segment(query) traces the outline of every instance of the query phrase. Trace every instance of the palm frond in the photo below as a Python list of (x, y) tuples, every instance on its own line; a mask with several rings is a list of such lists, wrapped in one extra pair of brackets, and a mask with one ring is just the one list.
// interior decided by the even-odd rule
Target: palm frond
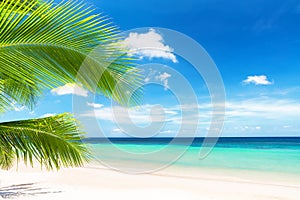
[(0, 140), (0, 168), (6, 170), (10, 169), (14, 164), (14, 162), (16, 158), (15, 154), (13, 150), (10, 146), (5, 143), (5, 141)]
[(70, 114), (61, 114), (59, 115), (45, 118), (28, 120), (0, 123), (0, 167), (4, 169), (10, 168), (14, 161), (21, 159), (33, 165), (35, 159), (48, 169), (58, 169), (62, 167), (68, 167), (70, 166), (75, 167), (82, 166), (84, 161), (88, 160), (89, 156), (85, 146), (81, 141), (82, 133), (78, 128), (78, 124)]
[[(25, 8), (24, 5), (27, 5), (31, 2), (35, 2), (37, 3), (32, 9), (32, 11), (36, 9), (39, 5), (43, 3), (43, 1), (41, 0), (27, 0), (25, 3), (26, 4), (23, 4), (24, 2), (24, 0), (9, 0), (11, 1), (6, 1), (14, 6), (11, 7), (15, 10), (13, 11), (17, 11), (20, 12), (24, 11)], [(0, 0), (0, 2), (2, 2), (5, 0)]]
[[(108, 97), (111, 97), (118, 102), (122, 104), (127, 104), (129, 99), (134, 100), (130, 102), (138, 102), (139, 91), (132, 92), (137, 88), (141, 81), (139, 74), (134, 66), (131, 58), (127, 56), (126, 52), (117, 44), (120, 39), (117, 28), (110, 24), (106, 17), (98, 15), (92, 14), (93, 9), (88, 7), (83, 3), (79, 3), (70, 1), (55, 5), (50, 2), (41, 3), (37, 7), (37, 1), (23, 0), (18, 3), (19, 7), (10, 0), (2, 0), (0, 3), (0, 11), (1, 15), (0, 22), (0, 79), (6, 82), (13, 81), (23, 85), (22, 89), (17, 89), (12, 92), (7, 92), (4, 87), (0, 87), (0, 93), (4, 98), (0, 98), (0, 111), (8, 108), (5, 103), (11, 99), (17, 100), (19, 104), (24, 104), (30, 107), (34, 106), (32, 99), (38, 97), (45, 88), (52, 88), (67, 83), (79, 82), (90, 91), (101, 93)], [(131, 93), (135, 94), (130, 99), (127, 95)], [(97, 54), (91, 52), (97, 47)], [(84, 70), (80, 71), (81, 65), (84, 65)], [(28, 93), (29, 89), (33, 93)]]

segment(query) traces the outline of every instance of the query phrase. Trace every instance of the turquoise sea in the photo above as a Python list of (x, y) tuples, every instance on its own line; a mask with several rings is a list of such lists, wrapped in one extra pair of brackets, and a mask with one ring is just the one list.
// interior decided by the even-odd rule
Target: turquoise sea
[(152, 166), (148, 169), (164, 167), (168, 165), (192, 167), (200, 169), (203, 168), (217, 169), (261, 171), (291, 174), (295, 174), (300, 175), (300, 138), (285, 138), (281, 137), (273, 138), (220, 138), (210, 153), (204, 158), (199, 158), (199, 153), (203, 142), (203, 138), (197, 138), (187, 147), (186, 142), (187, 138), (177, 139), (176, 143), (170, 144), (173, 138), (152, 138), (148, 139), (118, 138), (103, 139), (99, 138), (89, 138), (84, 141), (94, 150), (95, 158), (105, 164), (117, 168), (121, 166), (116, 163), (124, 162), (128, 164), (127, 168), (131, 166), (136, 168), (147, 165)]

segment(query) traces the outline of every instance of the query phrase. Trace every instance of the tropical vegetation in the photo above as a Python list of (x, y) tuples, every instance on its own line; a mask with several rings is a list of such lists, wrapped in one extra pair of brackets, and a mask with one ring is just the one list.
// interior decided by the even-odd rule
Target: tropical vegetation
[[(136, 101), (138, 94), (134, 91), (139, 82), (139, 76), (135, 67), (123, 48), (118, 43), (121, 37), (117, 28), (111, 24), (107, 17), (95, 13), (94, 9), (83, 3), (69, 1), (56, 4), (52, 2), (42, 2), (38, 0), (0, 0), (0, 112), (3, 113), (12, 109), (17, 104), (25, 106), (32, 110), (45, 89), (51, 89), (69, 83), (76, 83), (90, 91), (100, 93), (124, 105)], [(23, 161), (32, 165), (36, 160), (48, 169), (58, 169), (62, 167), (70, 167), (82, 166), (84, 162), (88, 160), (90, 155), (84, 144), (80, 142), (84, 135), (79, 124), (71, 114), (66, 113), (44, 118), (23, 120), (0, 123), (0, 168), (9, 169), (17, 161)], [(134, 96), (128, 97), (132, 92)]]

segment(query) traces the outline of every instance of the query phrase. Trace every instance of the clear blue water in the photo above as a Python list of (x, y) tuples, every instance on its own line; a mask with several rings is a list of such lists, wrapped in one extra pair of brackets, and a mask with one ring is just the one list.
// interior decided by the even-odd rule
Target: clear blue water
[[(172, 157), (177, 154), (184, 153), (176, 162), (172, 162), (173, 165), (195, 167), (199, 168), (230, 169), (235, 169), (259, 171), (277, 172), (295, 174), (300, 174), (300, 138), (221, 138), (208, 156), (203, 159), (199, 159), (199, 152), (204, 138), (198, 138), (188, 147), (184, 145), (186, 139), (179, 140), (174, 144), (170, 145), (171, 138), (156, 138), (146, 139), (118, 138), (110, 139), (109, 143), (103, 139), (95, 138), (90, 138), (85, 140), (94, 150), (96, 159), (113, 161), (117, 162), (120, 161), (148, 163), (154, 163), (164, 165), (167, 158), (169, 165)], [(115, 151), (116, 147), (119, 151)], [(123, 151), (127, 153), (122, 154)]]

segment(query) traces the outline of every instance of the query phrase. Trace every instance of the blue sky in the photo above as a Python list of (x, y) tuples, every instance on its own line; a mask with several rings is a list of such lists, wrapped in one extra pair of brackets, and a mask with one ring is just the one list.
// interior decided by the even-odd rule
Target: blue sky
[[(253, 0), (249, 1), (201, 0), (188, 0), (184, 1), (158, 0), (149, 1), (131, 0), (98, 1), (94, 0), (86, 0), (88, 4), (94, 5), (97, 11), (109, 15), (114, 23), (124, 31), (142, 27), (161, 27), (171, 29), (182, 33), (192, 38), (205, 48), (217, 66), (223, 79), (227, 98), (226, 107), (227, 111), (222, 136), (300, 136), (300, 86), (299, 82), (300, 50), (300, 3), (296, 0)], [(150, 67), (143, 71), (145, 82), (145, 94), (140, 108), (131, 111), (132, 121), (140, 127), (146, 127), (150, 125), (149, 116), (150, 109), (155, 105), (159, 104), (164, 108), (166, 121), (161, 130), (157, 132), (157, 136), (175, 136), (181, 124), (180, 119), (182, 110), (178, 107), (179, 103), (170, 89), (177, 81), (171, 69), (173, 69), (180, 73), (190, 82), (199, 102), (183, 109), (189, 110), (191, 120), (196, 122), (193, 110), (199, 109), (199, 119), (200, 123), (197, 132), (197, 136), (205, 136), (210, 123), (211, 112), (210, 97), (202, 77), (195, 71), (191, 65), (178, 56), (169, 51), (173, 48), (158, 30), (148, 28), (141, 32), (136, 32), (135, 37), (128, 36), (127, 45), (151, 45), (162, 48), (162, 52), (140, 52), (140, 64), (157, 63), (170, 67), (170, 69), (155, 70)], [(111, 101), (99, 96), (91, 101), (83, 98), (90, 94), (80, 88), (75, 97), (83, 99), (85, 111), (79, 114), (80, 118), (83, 122), (89, 136), (99, 136), (98, 129), (91, 122), (91, 117), (88, 113), (95, 111), (98, 123), (106, 136), (124, 136), (121, 129), (126, 129), (126, 120), (121, 122), (120, 128), (115, 124), (112, 114), (112, 110), (122, 113), (117, 104), (111, 105)], [(72, 102), (73, 85), (69, 85), (50, 91), (46, 91), (34, 111), (29, 111), (21, 106), (16, 105), (16, 109), (1, 116), (1, 121), (28, 118), (73, 111)], [(158, 122), (162, 120), (159, 112), (153, 120)], [(153, 81), (159, 84), (155, 86), (146, 83)], [(186, 135), (192, 134), (186, 129)], [(133, 44), (138, 37), (139, 42)]]

